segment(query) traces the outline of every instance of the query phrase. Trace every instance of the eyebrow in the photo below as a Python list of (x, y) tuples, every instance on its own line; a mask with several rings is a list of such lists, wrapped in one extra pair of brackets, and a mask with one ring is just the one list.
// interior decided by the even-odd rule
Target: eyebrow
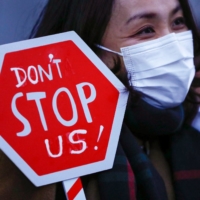
[(144, 18), (149, 19), (154, 18), (156, 14), (152, 13), (148, 13), (144, 12), (145, 13), (141, 13), (133, 16), (128, 19), (125, 24), (127, 25), (128, 24), (132, 21), (138, 19)]
[[(137, 19), (141, 19), (143, 18), (147, 19), (151, 19), (156, 17), (156, 13), (148, 12), (150, 13), (145, 12), (141, 12), (143, 13), (140, 13), (131, 17), (126, 21), (125, 25), (127, 25), (132, 21)], [(171, 12), (171, 15), (173, 15), (177, 13), (177, 12), (181, 10), (181, 7), (179, 3)]]
[(181, 10), (182, 10), (181, 6), (179, 5), (178, 5), (172, 10), (171, 15), (177, 14), (176, 13)]

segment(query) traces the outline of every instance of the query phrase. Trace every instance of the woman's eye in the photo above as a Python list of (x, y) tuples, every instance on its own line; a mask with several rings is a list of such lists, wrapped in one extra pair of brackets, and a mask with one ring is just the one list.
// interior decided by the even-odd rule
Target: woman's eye
[(145, 28), (139, 31), (139, 33), (138, 31), (136, 35), (141, 35), (150, 34), (155, 32), (153, 28), (152, 27), (148, 27), (146, 28)]
[(185, 23), (185, 19), (182, 17), (175, 19), (172, 24), (172, 28), (175, 29), (179, 29), (186, 28), (187, 27)]

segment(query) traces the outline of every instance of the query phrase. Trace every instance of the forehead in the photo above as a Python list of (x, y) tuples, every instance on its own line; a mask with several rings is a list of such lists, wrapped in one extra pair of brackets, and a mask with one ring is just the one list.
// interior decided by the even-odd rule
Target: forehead
[(115, 0), (114, 9), (115, 11), (121, 9), (126, 9), (130, 10), (134, 9), (135, 10), (140, 9), (149, 10), (149, 9), (153, 10), (162, 9), (166, 7), (175, 5), (180, 2), (179, 1), (179, 0), (146, 0)]
[(115, 4), (114, 4), (111, 17), (111, 21), (114, 20), (123, 20), (132, 16), (139, 15), (139, 14), (148, 12), (149, 13), (162, 14), (170, 12), (173, 9), (179, 5), (179, 1), (177, 0), (133, 0), (115, 0)]

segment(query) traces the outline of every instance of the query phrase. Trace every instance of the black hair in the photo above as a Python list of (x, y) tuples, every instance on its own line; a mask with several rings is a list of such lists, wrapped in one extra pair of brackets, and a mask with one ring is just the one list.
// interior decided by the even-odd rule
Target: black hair
[(95, 51), (97, 51), (97, 47), (94, 46), (95, 43), (100, 44), (101, 41), (106, 28), (109, 22), (111, 16), (112, 10), (115, 0), (49, 0), (46, 10), (45, 14), (37, 32), (36, 37), (39, 37), (59, 33), (73, 30), (84, 40), (89, 47)]
[[(187, 0), (179, 0), (183, 10), (183, 13), (185, 17), (186, 24), (188, 27), (188, 28), (192, 30), (193, 34), (194, 54), (194, 62), (196, 69), (196, 73), (200, 74), (200, 36), (197, 29), (196, 25), (195, 25), (193, 17), (194, 17), (190, 8), (189, 7), (189, 1)], [(200, 102), (200, 93), (197, 92), (197, 88), (199, 88), (200, 90), (200, 76), (195, 76), (191, 85), (190, 89), (186, 98), (184, 102), (185, 113), (186, 113), (185, 121), (190, 124), (195, 116), (196, 116)]]

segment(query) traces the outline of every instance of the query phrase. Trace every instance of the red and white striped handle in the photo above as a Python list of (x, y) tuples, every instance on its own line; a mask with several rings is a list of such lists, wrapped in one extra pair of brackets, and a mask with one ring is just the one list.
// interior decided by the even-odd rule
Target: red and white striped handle
[(80, 178), (74, 178), (76, 179), (72, 179), (64, 181), (63, 180), (63, 185), (67, 199), (68, 200), (86, 200), (86, 199), (82, 185)]

